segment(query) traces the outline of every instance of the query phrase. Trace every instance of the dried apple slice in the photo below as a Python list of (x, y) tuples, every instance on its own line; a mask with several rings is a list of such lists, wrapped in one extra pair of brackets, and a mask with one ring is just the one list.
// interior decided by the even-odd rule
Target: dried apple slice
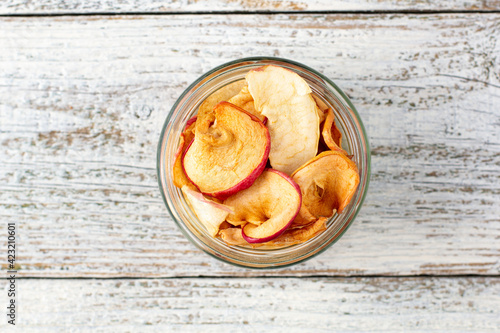
[(227, 101), (245, 110), (254, 115), (258, 118), (265, 124), (267, 120), (267, 118), (259, 113), (255, 108), (253, 98), (248, 89), (247, 85), (242, 87), (239, 93)]
[(195, 125), (197, 117), (196, 116), (191, 118), (187, 121), (186, 126), (184, 132), (180, 136), (179, 144), (178, 149), (174, 157), (173, 174), (173, 182), (176, 187), (182, 188), (183, 186), (187, 186), (191, 189), (197, 189), (189, 180), (185, 174), (182, 165), (182, 157), (187, 148), (190, 143), (194, 138), (195, 134)]
[(186, 199), (200, 221), (205, 227), (211, 236), (215, 237), (219, 230), (220, 225), (224, 222), (228, 214), (233, 213), (233, 210), (229, 206), (217, 203), (206, 198), (200, 193), (191, 189), (187, 186), (183, 186), (182, 189)]
[[(185, 130), (189, 129), (191, 125), (196, 122), (197, 118), (196, 114), (195, 116), (194, 116), (187, 121), (185, 126)], [(193, 126), (193, 130), (194, 132), (194, 128)], [(194, 133), (193, 136), (194, 138)]]
[(341, 148), (342, 135), (335, 123), (335, 117), (332, 109), (330, 107), (327, 111), (327, 115), (324, 123), (322, 129), (322, 136), (325, 143), (332, 151), (338, 151), (343, 153), (347, 156), (347, 152)]
[[(326, 114), (326, 111), (328, 108), (327, 104), (317, 95), (313, 93), (312, 96), (314, 99), (316, 103), (319, 110), (324, 114)], [(323, 118), (323, 120), (321, 122), (325, 120)]]
[(203, 101), (199, 108), (199, 114), (210, 113), (217, 104), (223, 101), (228, 101), (232, 97), (239, 93), (246, 84), (246, 80), (240, 80), (231, 83), (219, 89), (213, 93)]
[[(302, 227), (306, 225), (308, 225), (317, 220), (318, 217), (314, 215), (308, 210), (303, 202), (299, 211), (299, 213), (295, 219), (290, 227), (291, 228), (298, 227)], [(332, 213), (332, 216), (335, 212), (335, 209)]]
[(328, 107), (322, 99), (318, 96), (316, 94), (312, 93), (312, 96), (316, 103), (317, 109), (318, 114), (320, 119), (320, 124), (323, 123), (326, 117), (326, 114)]
[(225, 229), (226, 229), (234, 227), (226, 221), (223, 222), (223, 223), (219, 225), (219, 232)]
[(336, 209), (339, 214), (348, 205), (358, 186), (359, 182), (359, 175), (356, 165), (345, 155), (338, 151), (324, 151), (301, 167), (292, 174), (292, 178), (301, 188), (303, 199), (303, 206), (299, 215), (298, 220), (308, 218), (303, 216), (304, 212), (317, 218), (322, 217), (331, 217)]
[(242, 232), (241, 228), (229, 228), (221, 230), (220, 229), (219, 235), (221, 239), (229, 245), (249, 245), (249, 244), (242, 236)]
[(225, 200), (224, 204), (232, 207), (235, 213), (230, 215), (225, 219), (232, 224), (246, 222), (242, 230), (242, 235), (245, 240), (250, 243), (260, 243), (269, 241), (281, 235), (288, 227), (297, 215), (301, 205), (301, 194), (300, 189), (294, 181), (287, 175), (279, 171), (272, 169), (266, 169), (257, 179), (252, 186), (245, 190), (241, 191)]
[(215, 106), (211, 112), (200, 110), (196, 123), (195, 138), (185, 152), (182, 161), (185, 173), (190, 181), (203, 193), (223, 200), (235, 193), (250, 187), (264, 169), (268, 158), (270, 147), (270, 140), (269, 133), (265, 125), (258, 119), (244, 110), (226, 102), (221, 102)]
[(248, 246), (254, 247), (257, 245), (264, 246), (268, 249), (285, 247), (297, 244), (303, 243), (317, 236), (326, 230), (326, 224), (327, 218), (321, 218), (299, 229), (288, 229), (280, 236), (270, 241), (263, 243), (249, 243), (244, 239), (240, 228), (228, 228), (220, 231), (219, 236), (227, 245)]
[(291, 71), (277, 66), (269, 65), (250, 71), (246, 76), (249, 90), (254, 100), (255, 110), (268, 118), (267, 125), (270, 133), (272, 144), (269, 156), (271, 164), (274, 168), (287, 174), (291, 173), (316, 155), (318, 148), (320, 119), (317, 105), (311, 94), (311, 90), (306, 81), (297, 74)]
[(273, 247), (283, 247), (306, 242), (326, 230), (326, 221), (329, 220), (325, 217), (322, 217), (312, 223), (299, 229), (289, 229), (284, 233), (282, 235), (266, 244)]

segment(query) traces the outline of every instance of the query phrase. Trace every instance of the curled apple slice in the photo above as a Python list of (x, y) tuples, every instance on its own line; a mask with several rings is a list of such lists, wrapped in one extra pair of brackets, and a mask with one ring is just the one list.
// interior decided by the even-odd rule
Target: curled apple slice
[(306, 81), (297, 74), (281, 67), (269, 65), (250, 71), (246, 76), (249, 90), (254, 100), (255, 109), (268, 119), (266, 125), (269, 130), (272, 144), (269, 156), (272, 167), (287, 174), (291, 173), (316, 155), (318, 148), (320, 119), (317, 105), (311, 94), (311, 90)]
[(185, 152), (182, 161), (185, 173), (190, 181), (203, 193), (223, 200), (235, 193), (250, 187), (264, 169), (268, 158), (270, 147), (270, 139), (268, 130), (259, 119), (242, 109), (227, 102), (221, 102), (215, 106), (211, 112), (200, 110), (196, 124), (195, 137)]
[(173, 182), (176, 187), (182, 188), (183, 186), (187, 186), (191, 189), (197, 189), (189, 180), (185, 174), (182, 165), (182, 158), (183, 154), (189, 146), (190, 142), (194, 139), (196, 122), (197, 116), (191, 118), (187, 121), (186, 126), (184, 132), (180, 136), (179, 144), (178, 149), (174, 157), (174, 163), (172, 171), (173, 173)]
[(269, 241), (281, 235), (288, 227), (294, 219), (300, 209), (301, 203), (301, 195), (299, 187), (290, 177), (283, 173), (273, 169), (266, 169), (257, 179), (252, 186), (245, 190), (241, 191), (225, 200), (224, 204), (232, 207), (235, 213), (227, 216), (226, 220), (232, 224), (246, 222), (242, 230), (242, 236), (249, 243), (260, 243)]
[(200, 221), (205, 227), (211, 236), (215, 237), (219, 230), (220, 225), (224, 222), (228, 214), (233, 213), (231, 207), (210, 200), (206, 198), (200, 193), (190, 189), (188, 186), (183, 186), (182, 189), (186, 199)]
[(330, 108), (326, 110), (327, 115), (324, 123), (322, 129), (322, 136), (325, 143), (332, 151), (338, 151), (343, 153), (346, 155), (348, 154), (341, 147), (342, 134), (337, 127), (335, 123), (335, 117), (332, 109)]
[[(339, 214), (348, 205), (358, 186), (360, 180), (356, 165), (345, 155), (338, 151), (325, 151), (320, 154), (295, 171), (291, 178), (300, 186), (303, 198), (302, 206), (298, 219), (307, 219), (311, 215), (317, 218), (322, 217), (331, 217), (336, 209)], [(309, 216), (303, 216), (305, 213), (310, 214)]]

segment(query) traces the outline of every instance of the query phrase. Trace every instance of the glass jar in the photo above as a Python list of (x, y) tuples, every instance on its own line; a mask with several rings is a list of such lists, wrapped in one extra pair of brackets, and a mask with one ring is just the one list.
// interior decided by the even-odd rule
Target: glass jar
[[(183, 234), (196, 246), (208, 254), (227, 263), (252, 268), (276, 268), (295, 264), (310, 258), (324, 251), (338, 240), (353, 222), (361, 207), (368, 188), (370, 172), (370, 151), (367, 136), (361, 120), (356, 110), (345, 94), (330, 80), (313, 69), (299, 63), (285, 59), (269, 57), (253, 57), (236, 60), (217, 67), (204, 74), (187, 88), (175, 103), (165, 122), (160, 136), (157, 154), (157, 171), (160, 190), (167, 208)], [(336, 214), (328, 220), (326, 231), (303, 243), (276, 249), (265, 249), (230, 246), (220, 239), (211, 237), (186, 202), (179, 188), (175, 187), (172, 180), (172, 170), (180, 136), (185, 127), (187, 120), (196, 114), (200, 105), (209, 95), (228, 84), (245, 78), (247, 72), (258, 67), (271, 64), (280, 66), (296, 72), (308, 83), (314, 94), (334, 110), (336, 124), (342, 134), (342, 148), (350, 155), (357, 166), (360, 174), (360, 183), (351, 201), (341, 214)]]

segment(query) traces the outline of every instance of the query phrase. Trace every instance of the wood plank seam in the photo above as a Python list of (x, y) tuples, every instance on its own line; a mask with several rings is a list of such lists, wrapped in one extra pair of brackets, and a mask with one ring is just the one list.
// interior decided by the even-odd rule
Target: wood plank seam
[(0, 14), (0, 17), (44, 17), (79, 16), (161, 16), (198, 15), (286, 15), (354, 15), (386, 15), (395, 14), (418, 15), (455, 14), (500, 14), (500, 9), (490, 10), (474, 9), (476, 10), (343, 10), (330, 10), (278, 11), (257, 10), (255, 11), (226, 11), (222, 10), (218, 11), (176, 11), (168, 12), (154, 11), (144, 12), (140, 11), (122, 12), (112, 12), (106, 11), (98, 12), (81, 12), (73, 13), (69, 12), (37, 13), (20, 13)]

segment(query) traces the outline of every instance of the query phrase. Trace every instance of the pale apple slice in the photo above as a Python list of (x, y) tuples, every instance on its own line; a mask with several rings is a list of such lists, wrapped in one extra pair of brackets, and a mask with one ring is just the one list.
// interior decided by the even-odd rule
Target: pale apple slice
[(206, 198), (200, 193), (191, 189), (187, 186), (183, 186), (182, 189), (186, 199), (194, 212), (200, 221), (205, 227), (211, 236), (215, 237), (219, 231), (220, 225), (224, 222), (226, 217), (231, 213), (234, 213), (231, 207), (212, 201)]
[(259, 113), (255, 108), (253, 98), (248, 89), (248, 85), (244, 85), (238, 94), (230, 98), (228, 101), (229, 102), (245, 110), (254, 115), (258, 118), (265, 124), (267, 120), (267, 118)]
[(259, 119), (242, 109), (227, 102), (221, 102), (215, 106), (212, 112), (200, 110), (196, 124), (195, 137), (185, 152), (182, 161), (185, 173), (190, 181), (204, 194), (223, 200), (235, 193), (250, 187), (264, 169), (268, 158), (270, 147), (270, 139), (268, 130)]
[[(340, 214), (348, 204), (356, 191), (360, 180), (357, 166), (347, 156), (338, 151), (325, 151), (320, 154), (305, 164), (292, 174), (292, 178), (301, 188), (303, 199), (303, 211), (317, 218), (322, 217), (329, 217), (333, 215), (335, 210)], [(298, 219), (308, 218), (299, 213)]]
[(186, 150), (194, 138), (195, 134), (196, 116), (189, 119), (186, 124), (184, 132), (180, 136), (178, 149), (174, 156), (174, 162), (172, 171), (173, 177), (173, 184), (177, 187), (182, 188), (183, 186), (187, 186), (191, 189), (197, 189), (186, 176), (182, 166), (182, 158), (183, 154)]
[(272, 167), (287, 174), (291, 173), (316, 155), (318, 148), (320, 119), (316, 103), (311, 94), (311, 90), (306, 81), (297, 74), (291, 71), (277, 66), (269, 65), (250, 71), (246, 76), (249, 90), (254, 100), (255, 109), (268, 119), (266, 126), (269, 130), (272, 144), (269, 156)]
[(330, 107), (327, 111), (327, 115), (324, 123), (322, 129), (322, 137), (326, 145), (333, 151), (338, 151), (343, 153), (347, 156), (347, 152), (341, 148), (342, 135), (336, 125), (335, 121), (335, 117), (332, 109)]
[(257, 179), (252, 186), (245, 190), (239, 192), (225, 200), (224, 204), (233, 207), (235, 213), (229, 215), (226, 219), (229, 223), (234, 224), (245, 223), (242, 230), (243, 238), (250, 243), (259, 243), (266, 242), (275, 238), (282, 234), (288, 227), (294, 219), (300, 209), (301, 203), (301, 194), (300, 189), (294, 181), (287, 175), (279, 171), (272, 169), (266, 169)]

